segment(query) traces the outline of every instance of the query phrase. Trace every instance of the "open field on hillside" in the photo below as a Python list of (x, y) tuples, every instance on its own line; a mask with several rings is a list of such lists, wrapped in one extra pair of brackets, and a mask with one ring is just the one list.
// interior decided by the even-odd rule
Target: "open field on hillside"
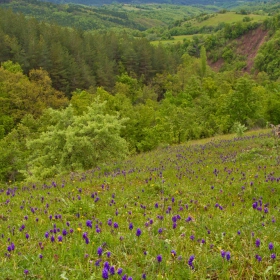
[(174, 39), (172, 40), (161, 40), (151, 41), (151, 44), (158, 45), (159, 43), (166, 44), (175, 44), (179, 42), (183, 43), (184, 40), (192, 40), (193, 38), (193, 36), (207, 36), (207, 34), (197, 34), (193, 35), (183, 35), (173, 36)]
[[(263, 21), (268, 16), (254, 15), (247, 15), (249, 16), (237, 14), (234, 12), (228, 12), (223, 14), (218, 13), (200, 16), (184, 22), (181, 25), (182, 27), (191, 28), (215, 27), (221, 24), (225, 24), (226, 23), (231, 24), (235, 22), (242, 22), (244, 18), (245, 17), (249, 17), (253, 23), (254, 22)], [(160, 42), (164, 44), (175, 44), (179, 42), (183, 42), (185, 38), (186, 39), (192, 39), (194, 35), (195, 36), (207, 36), (207, 34), (196, 34), (192, 35), (185, 35), (173, 36), (173, 40), (160, 40), (154, 41), (151, 43), (156, 45)], [(205, 18), (205, 20), (202, 19)]]
[(244, 17), (248, 17), (254, 22), (262, 21), (268, 17), (269, 16), (259, 15), (253, 15), (255, 14), (245, 15), (237, 14), (234, 12), (228, 12), (224, 13), (217, 13), (213, 14), (213, 16), (208, 18), (208, 16), (206, 15), (201, 17), (201, 18), (205, 17), (207, 19), (203, 20), (199, 20), (199, 21), (195, 18), (185, 22), (182, 24), (190, 25), (195, 27), (212, 26), (216, 26), (223, 23), (231, 23), (243, 21)]
[(277, 161), (279, 154), (277, 142), (268, 130), (247, 133), (242, 137), (238, 138), (233, 135), (187, 143), (182, 145), (162, 147), (153, 152), (132, 157), (126, 161), (103, 166), (83, 173), (76, 173), (48, 182), (39, 182), (20, 186), (10, 183), (0, 189), (0, 219), (1, 279), (207, 279), (278, 279), (280, 274), (279, 263), (280, 246), (279, 217), (279, 193), (280, 171)]

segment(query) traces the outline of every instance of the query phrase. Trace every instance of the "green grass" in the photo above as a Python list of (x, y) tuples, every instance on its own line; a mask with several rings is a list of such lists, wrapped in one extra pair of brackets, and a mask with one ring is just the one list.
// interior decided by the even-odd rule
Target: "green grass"
[(174, 39), (172, 40), (159, 40), (151, 41), (151, 44), (156, 45), (160, 44), (158, 43), (167, 44), (176, 44), (180, 42), (181, 43), (183, 43), (185, 39), (186, 40), (192, 40), (193, 38), (193, 36), (207, 36), (207, 34), (196, 34), (194, 35), (185, 35), (173, 36)]
[[(210, 26), (214, 27), (225, 23), (231, 24), (235, 22), (242, 22), (245, 16), (245, 15), (236, 14), (235, 12), (226, 12), (228, 13), (221, 14), (219, 13), (211, 14), (212, 16), (208, 19), (200, 21), (196, 18), (192, 18), (191, 20), (186, 21), (182, 23), (182, 26), (187, 26), (191, 28), (202, 28), (206, 26)], [(179, 36), (173, 36), (174, 39), (170, 40), (160, 40), (152, 41), (151, 43), (158, 46), (159, 42), (160, 42), (164, 44), (177, 44), (175, 43), (181, 42), (181, 43), (186, 39), (192, 39), (194, 35), (181, 35)], [(257, 15), (252, 14), (247, 16), (252, 20), (252, 22), (260, 22), (267, 18), (269, 16)], [(195, 36), (207, 36), (207, 34), (195, 34)], [(202, 17), (206, 17), (209, 15), (203, 15), (205, 16), (200, 16)]]
[[(279, 263), (280, 250), (279, 215), (279, 186), (280, 170), (277, 164), (278, 148), (277, 143), (268, 130), (245, 133), (241, 138), (230, 135), (195, 141), (176, 146), (164, 146), (152, 152), (138, 155), (130, 158), (123, 162), (113, 163), (82, 173), (73, 173), (66, 177), (61, 177), (49, 182), (39, 182), (29, 185), (10, 184), (2, 186), (0, 194), (0, 244), (1, 256), (0, 260), (1, 274), (0, 279), (102, 279), (102, 273), (105, 262), (116, 269), (123, 268), (123, 273), (140, 280), (144, 272), (148, 279), (278, 279), (280, 274)], [(229, 260), (221, 256), (221, 249), (231, 254)], [(110, 275), (109, 279), (122, 279), (120, 275)], [(12, 242), (16, 248), (10, 252), (7, 250)], [(252, 204), (257, 201), (259, 209), (253, 209)], [(193, 254), (195, 259), (190, 267), (189, 260)], [(162, 263), (157, 261), (157, 255), (162, 255)], [(141, 236), (135, 236), (138, 227), (141, 231)], [(102, 254), (98, 257), (97, 248), (102, 248)], [(89, 219), (92, 224), (92, 228), (85, 224)], [(256, 239), (260, 239), (260, 247), (256, 246)], [(274, 246), (272, 250), (268, 248), (270, 241)], [(261, 261), (256, 260), (256, 254), (262, 257)], [(68, 232), (65, 236), (61, 233), (64, 229)], [(133, 229), (129, 229), (129, 223), (133, 223)], [(276, 259), (271, 258), (271, 254), (276, 254)], [(57, 240), (61, 234), (62, 242)], [(107, 224), (111, 218), (112, 225)], [(49, 236), (45, 237), (47, 231)]]
[(261, 15), (253, 15), (255, 14), (245, 15), (237, 14), (234, 12), (229, 12), (222, 14), (218, 13), (214, 14), (214, 16), (200, 22), (195, 18), (185, 22), (184, 24), (190, 24), (195, 27), (212, 26), (217, 26), (222, 23), (227, 23), (231, 24), (231, 23), (243, 21), (243, 18), (247, 16), (252, 19), (252, 22), (256, 22), (263, 21), (269, 16)]

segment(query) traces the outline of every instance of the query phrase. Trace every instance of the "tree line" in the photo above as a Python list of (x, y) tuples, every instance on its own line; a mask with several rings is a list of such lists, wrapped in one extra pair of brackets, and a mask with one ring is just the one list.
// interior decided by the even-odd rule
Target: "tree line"
[(51, 78), (53, 87), (63, 92), (69, 97), (76, 88), (86, 89), (92, 86), (103, 86), (106, 90), (111, 90), (115, 83), (117, 75), (126, 72), (139, 79), (143, 79), (146, 83), (154, 77), (156, 73), (163, 73), (164, 71), (173, 72), (180, 61), (180, 56), (175, 53), (169, 52), (161, 46), (157, 47), (153, 46), (144, 38), (136, 39), (125, 32), (118, 33), (110, 31), (108, 32), (86, 32), (44, 23), (33, 19), (26, 19), (22, 14), (18, 15), (10, 11), (0, 9), (0, 41), (1, 45), (0, 56), (0, 63), (9, 60), (19, 63), (26, 75), (31, 69), (42, 68), (48, 72)]
[[(216, 73), (207, 64), (207, 52), (203, 45), (199, 47), (197, 56), (192, 56), (180, 45), (170, 48), (161, 46), (151, 46), (147, 41), (113, 33), (88, 33), (38, 22), (6, 11), (0, 18), (1, 65), (0, 70), (0, 181), (47, 178), (65, 172), (89, 169), (108, 161), (117, 160), (129, 154), (148, 151), (162, 145), (168, 145), (230, 132), (238, 123), (249, 128), (264, 127), (268, 123), (278, 124), (280, 120), (280, 84), (277, 67), (273, 76), (266, 68), (253, 75), (245, 74), (241, 71), (232, 70)], [(271, 26), (276, 28), (272, 34), (273, 42), (264, 44), (256, 61), (256, 67), (261, 59), (271, 63), (268, 69), (273, 69), (273, 59), (278, 59), (267, 55), (279, 48), (277, 21), (272, 19)]]

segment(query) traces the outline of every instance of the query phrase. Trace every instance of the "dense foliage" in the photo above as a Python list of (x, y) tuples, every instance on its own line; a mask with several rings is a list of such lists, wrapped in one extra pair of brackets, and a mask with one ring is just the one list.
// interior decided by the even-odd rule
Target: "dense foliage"
[(180, 58), (176, 53), (172, 53), (161, 47), (154, 47), (145, 39), (135, 39), (125, 32), (119, 33), (110, 32), (98, 33), (84, 32), (67, 28), (62, 28), (56, 25), (51, 25), (44, 23), (40, 23), (34, 19), (27, 19), (22, 15), (18, 15), (6, 10), (0, 10), (0, 40), (1, 44), (0, 57), (0, 63), (9, 60), (18, 62), (26, 74), (32, 69), (41, 67), (48, 72), (52, 80), (52, 85), (58, 90), (62, 91), (69, 97), (71, 92), (77, 88), (86, 89), (92, 86), (101, 86), (111, 90), (115, 84), (116, 76), (125, 71), (138, 79), (143, 78), (145, 82), (149, 81), (157, 73), (162, 73), (165, 71), (172, 73), (177, 66)]
[[(179, 7), (169, 5), (162, 17), (168, 15), (163, 28), (155, 10), (156, 4), (136, 6), (116, 4), (109, 8), (89, 8), (72, 5), (59, 6), (49, 3), (42, 3), (42, 18), (49, 18), (51, 9), (62, 27), (0, 9), (0, 219), (1, 279), (123, 279), (279, 279), (279, 236), (279, 137), (270, 130), (261, 128), (280, 123), (280, 19), (275, 10), (267, 9), (271, 16), (264, 20), (264, 11), (259, 10), (257, 15), (249, 15), (243, 8), (236, 13), (223, 10), (218, 14), (201, 14), (193, 18), (176, 18), (170, 23), (171, 10)], [(144, 32), (119, 30), (85, 31), (93, 23), (118, 26), (132, 25), (140, 30), (150, 20), (151, 27), (158, 19), (158, 26)], [(11, 5), (30, 15), (38, 16), (38, 0), (16, 1), (0, 0), (5, 7)], [(171, 32), (204, 32), (175, 44), (149, 43), (157, 37), (172, 39)], [(138, 21), (119, 10), (120, 6), (134, 10), (134, 16), (145, 9), (153, 17)], [(76, 7), (77, 16), (73, 25), (80, 21), (83, 28), (73, 29), (71, 24)], [(277, 7), (277, 3), (259, 3), (256, 7)], [(221, 67), (215, 71), (208, 64), (220, 63)], [(230, 17), (228, 21), (220, 24), (218, 19)], [(93, 21), (85, 17), (86, 13), (93, 16)]]
[(157, 26), (163, 27), (173, 23), (175, 20), (201, 14), (202, 12), (211, 11), (217, 11), (218, 7), (210, 6), (209, 7), (203, 6), (195, 7), (163, 4), (163, 5), (152, 4), (150, 5), (126, 5), (118, 4), (98, 6), (89, 6), (74, 4), (73, 3), (57, 5), (50, 2), (44, 2), (36, 0), (14, 0), (7, 3), (0, 3), (2, 8), (10, 9), (16, 12), (20, 12), (29, 17), (34, 17), (38, 20), (58, 24), (62, 26), (70, 26), (82, 30), (86, 30), (116, 28), (124, 28), (129, 31), (133, 31), (133, 35), (142, 36), (140, 32), (149, 28)]
[[(229, 133), (238, 127), (244, 130), (248, 128), (263, 127), (270, 123), (280, 123), (279, 98), (280, 89), (277, 56), (272, 56), (273, 50), (278, 50), (279, 22), (277, 15), (266, 20), (262, 27), (268, 30), (271, 37), (263, 46), (256, 58), (255, 75), (246, 74), (242, 71), (244, 64), (236, 58), (230, 44), (234, 44), (234, 40), (256, 28), (260, 28), (260, 24), (247, 20), (232, 24), (224, 24), (218, 32), (206, 37), (197, 36), (173, 46), (153, 45), (145, 38), (136, 38), (125, 32), (104, 31), (100, 32), (89, 32), (48, 24), (5, 10), (0, 10), (0, 39), (1, 43), (0, 58), (0, 97), (1, 101), (0, 124), (0, 181), (19, 180), (26, 178), (45, 178), (65, 172), (92, 168), (101, 163), (133, 153), (137, 153), (151, 150), (163, 144), (181, 143), (188, 140), (208, 137), (219, 134)], [(213, 61), (220, 50), (226, 63), (222, 72), (215, 72), (207, 64), (207, 54)]]

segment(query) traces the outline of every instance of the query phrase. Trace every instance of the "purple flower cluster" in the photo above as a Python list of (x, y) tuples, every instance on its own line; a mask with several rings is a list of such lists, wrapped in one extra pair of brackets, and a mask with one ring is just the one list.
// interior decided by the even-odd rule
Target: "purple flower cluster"
[(92, 228), (92, 221), (91, 220), (87, 220), (86, 222), (86, 226), (90, 228)]
[(87, 233), (88, 232), (84, 232), (82, 236), (85, 241), (86, 244), (89, 244), (89, 239)]
[[(121, 267), (117, 269), (117, 271), (116, 272), (115, 266), (112, 266), (108, 263), (110, 262), (105, 261), (107, 262), (104, 262), (102, 273), (102, 277), (103, 279), (107, 279), (111, 276), (115, 275), (116, 273), (121, 276), (123, 273), (123, 269)], [(127, 277), (126, 273), (122, 278), (122, 279), (126, 279), (128, 280), (129, 278), (132, 279), (132, 277)]]
[(191, 255), (188, 261), (188, 265), (189, 265), (191, 269), (194, 269), (193, 260), (194, 262), (195, 256), (193, 255)]
[(228, 250), (227, 252), (223, 250), (221, 250), (221, 254), (222, 258), (225, 258), (228, 262), (230, 260), (231, 256), (230, 252)]
[(10, 243), (10, 245), (8, 245), (7, 250), (9, 252), (14, 251), (15, 250), (15, 246), (14, 243)]

